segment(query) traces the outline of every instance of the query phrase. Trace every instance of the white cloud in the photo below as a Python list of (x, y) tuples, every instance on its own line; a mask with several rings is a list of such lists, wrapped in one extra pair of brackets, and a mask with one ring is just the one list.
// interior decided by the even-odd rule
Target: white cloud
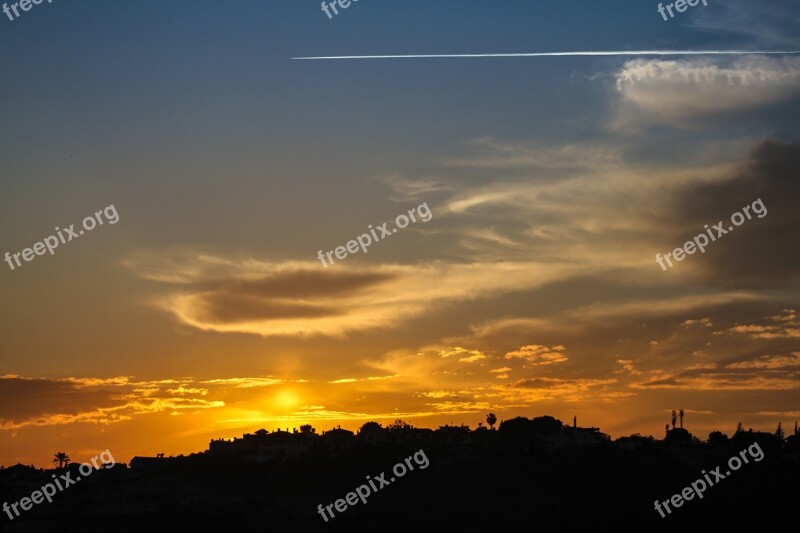
[(666, 60), (656, 59), (649, 60), (639, 59), (626, 62), (616, 77), (616, 89), (623, 100), (616, 126), (623, 129), (640, 120), (659, 122), (683, 127), (702, 124), (709, 116), (727, 113), (734, 113), (784, 101), (797, 96), (800, 91), (800, 57), (777, 58), (764, 56), (746, 56), (732, 62), (729, 66), (720, 65), (717, 59)]

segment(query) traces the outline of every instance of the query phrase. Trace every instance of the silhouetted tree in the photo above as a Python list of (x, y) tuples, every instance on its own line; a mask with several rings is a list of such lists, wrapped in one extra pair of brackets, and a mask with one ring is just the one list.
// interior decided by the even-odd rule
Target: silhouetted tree
[(727, 435), (719, 431), (712, 431), (709, 435), (708, 440), (708, 444), (716, 446), (723, 446), (727, 444), (729, 439)]
[(381, 425), (378, 423), (373, 421), (369, 421), (362, 425), (359, 431), (370, 430), (374, 430), (381, 429)]
[(497, 421), (497, 416), (493, 413), (489, 413), (486, 418), (486, 420), (492, 430), (494, 429), (494, 425)]
[(413, 426), (399, 419), (387, 426), (387, 430), (392, 432), (401, 430), (406, 429), (413, 429)]
[(777, 437), (782, 441), (784, 440), (785, 436), (784, 429), (783, 431), (781, 422), (779, 422), (776, 430), (775, 435)]
[(674, 443), (681, 442), (692, 442), (693, 438), (690, 432), (683, 428), (675, 428), (668, 431), (665, 441)]
[(308, 435), (312, 435), (316, 434), (316, 430), (310, 424), (300, 425), (300, 430), (301, 434)]
[(451, 439), (468, 438), (471, 432), (469, 426), (462, 425), (460, 426), (451, 426), (447, 425), (441, 426), (434, 432), (437, 437), (438, 438), (446, 440)]
[(70, 457), (64, 452), (58, 452), (54, 454), (53, 463), (57, 463), (59, 469), (67, 466), (70, 461)]
[(550, 434), (559, 432), (562, 429), (563, 425), (561, 421), (551, 416), (542, 416), (540, 417), (536, 417), (531, 420), (531, 429), (534, 434)]
[(530, 420), (525, 417), (518, 416), (512, 419), (502, 421), (499, 426), (498, 432), (502, 439), (509, 443), (516, 444), (520, 444), (529, 443), (532, 439), (533, 433)]

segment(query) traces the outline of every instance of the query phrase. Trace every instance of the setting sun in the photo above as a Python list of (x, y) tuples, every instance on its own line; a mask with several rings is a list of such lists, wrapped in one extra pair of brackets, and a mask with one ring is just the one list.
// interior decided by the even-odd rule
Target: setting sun
[(295, 408), (299, 405), (301, 400), (296, 392), (290, 389), (285, 389), (278, 392), (273, 396), (272, 405), (277, 409), (284, 412)]

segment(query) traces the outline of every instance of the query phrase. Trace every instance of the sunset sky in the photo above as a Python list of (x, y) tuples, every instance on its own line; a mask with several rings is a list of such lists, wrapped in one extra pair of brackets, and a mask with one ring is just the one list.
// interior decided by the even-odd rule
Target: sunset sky
[[(463, 423), (475, 427), (491, 411), (501, 419), (548, 414), (617, 436), (639, 432), (661, 438), (672, 409), (685, 409), (687, 430), (704, 439), (714, 428), (732, 434), (737, 424), (769, 431), (800, 419), (800, 55), (585, 57), (299, 61), (299, 56), (548, 52), (586, 50), (800, 50), (800, 4), (793, 0), (711, 1), (664, 22), (652, 2), (609, 0), (530, 1), (360, 0), (329, 21), (316, 1), (54, 2), (34, 6), (13, 22), (0, 14), (0, 158), (0, 254), (17, 253), (113, 203), (120, 217), (14, 270), (0, 262), (0, 464), (49, 465), (53, 452), (64, 451), (80, 462), (108, 448), (119, 462), (138, 455), (191, 453), (207, 449), (209, 439), (311, 423), (319, 432), (338, 426), (354, 430), (371, 419), (385, 424), (399, 418), (421, 427)], [(760, 198), (768, 211), (664, 272), (654, 260)], [(433, 215), (325, 269), (317, 256), (425, 202)]]

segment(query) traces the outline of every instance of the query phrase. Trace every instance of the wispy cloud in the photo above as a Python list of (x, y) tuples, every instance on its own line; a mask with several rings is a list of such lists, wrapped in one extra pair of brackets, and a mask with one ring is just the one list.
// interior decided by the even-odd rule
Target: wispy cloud
[(557, 364), (562, 363), (567, 361), (566, 350), (564, 346), (527, 345), (505, 354), (506, 359), (516, 358), (525, 360), (528, 365), (536, 366)]
[[(557, 270), (520, 262), (501, 262), (461, 264), (434, 263), (415, 265), (387, 265), (376, 267), (353, 267), (338, 274), (323, 270), (319, 264), (294, 262), (270, 263), (250, 258), (228, 263), (225, 259), (211, 260), (207, 254), (199, 265), (182, 250), (174, 256), (168, 250), (160, 253), (145, 252), (125, 262), (138, 273), (137, 265), (147, 263), (145, 277), (172, 285), (170, 291), (156, 299), (156, 304), (171, 313), (183, 323), (200, 329), (226, 333), (251, 333), (266, 336), (307, 336), (314, 335), (341, 336), (354, 331), (398, 327), (404, 320), (422, 315), (447, 304), (536, 287), (569, 275), (568, 264)], [(205, 271), (205, 264), (215, 265), (211, 271)], [(159, 264), (167, 271), (161, 274)]]

